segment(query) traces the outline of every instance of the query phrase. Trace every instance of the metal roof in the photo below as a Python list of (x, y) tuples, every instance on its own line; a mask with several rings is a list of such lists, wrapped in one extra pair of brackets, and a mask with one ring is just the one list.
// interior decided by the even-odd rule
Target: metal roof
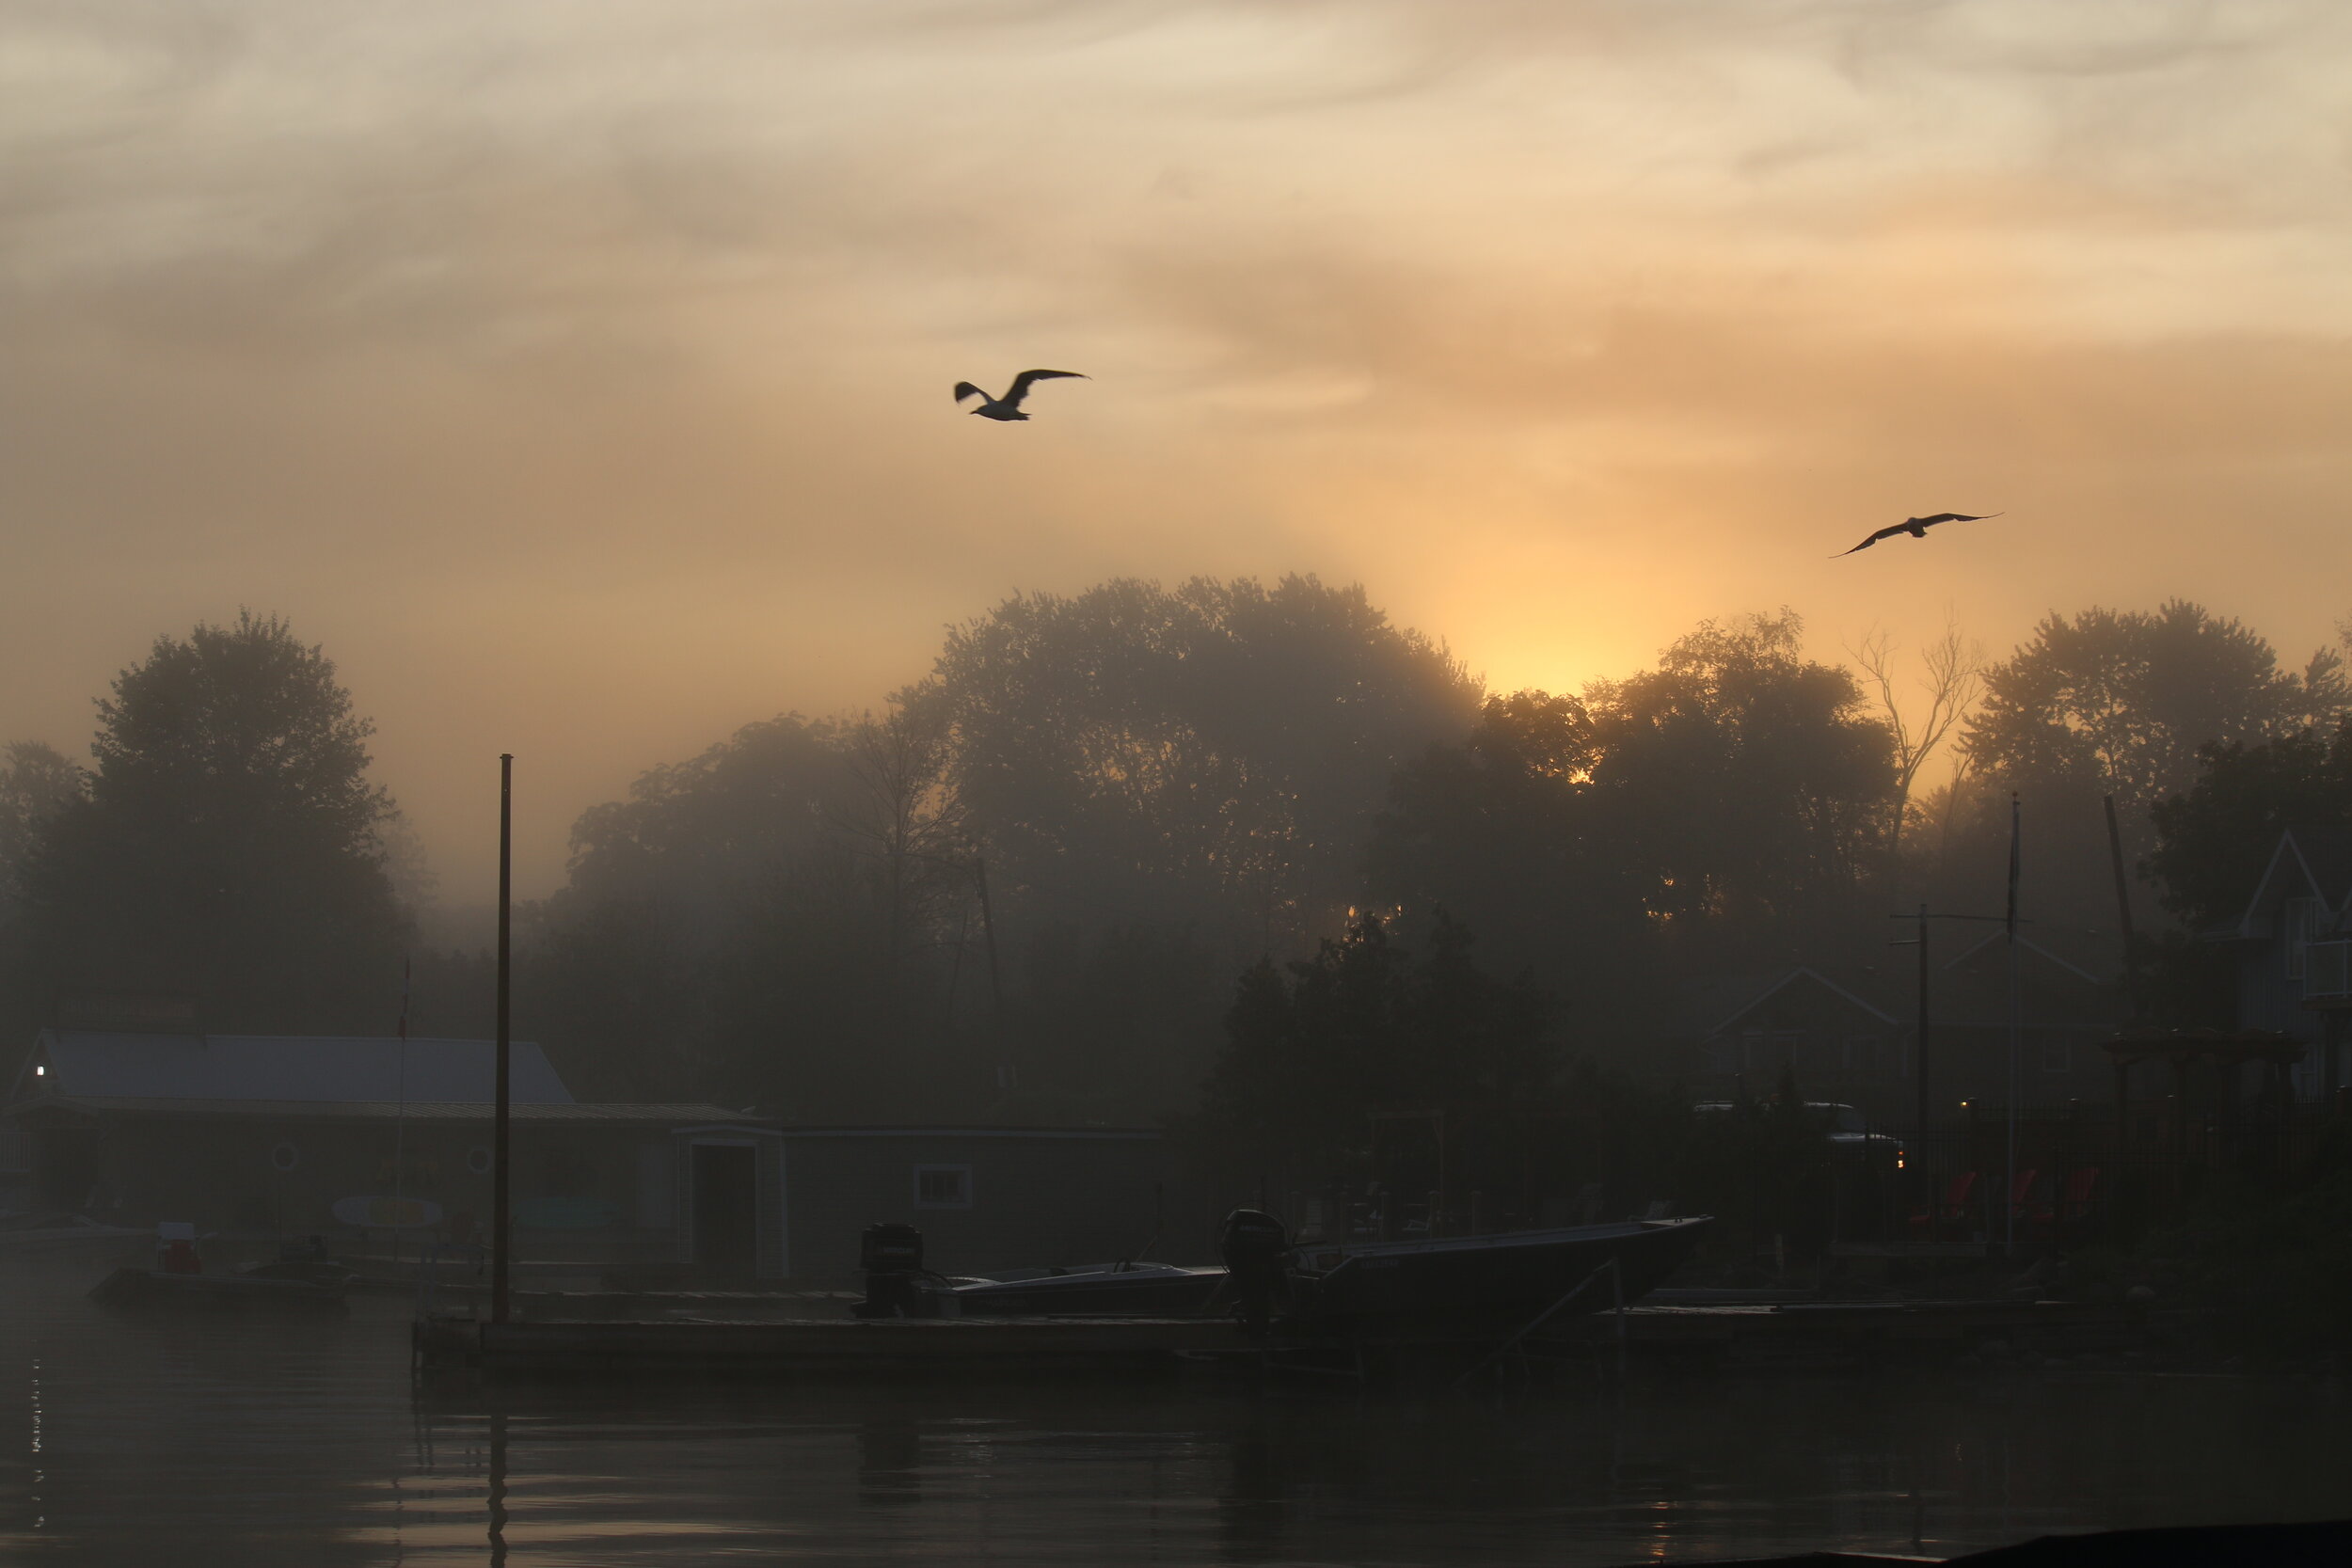
[[(495, 1043), (478, 1039), (204, 1035), (44, 1030), (15, 1088), (19, 1097), (37, 1092), (78, 1100), (99, 1097), (185, 1101), (425, 1102), (488, 1104), (495, 1091)], [(511, 1100), (516, 1104), (569, 1104), (573, 1099), (537, 1044), (518, 1041), (512, 1045)]]
[[(266, 1100), (193, 1100), (174, 1098), (75, 1095), (47, 1097), (16, 1104), (10, 1114), (24, 1114), (52, 1109), (68, 1112), (253, 1117), (281, 1119), (391, 1119), (404, 1115), (408, 1120), (489, 1122), (495, 1107), (484, 1101), (329, 1101)], [(655, 1123), (678, 1126), (740, 1122), (744, 1119), (716, 1105), (691, 1103), (516, 1103), (510, 1108), (514, 1120), (542, 1123)]]

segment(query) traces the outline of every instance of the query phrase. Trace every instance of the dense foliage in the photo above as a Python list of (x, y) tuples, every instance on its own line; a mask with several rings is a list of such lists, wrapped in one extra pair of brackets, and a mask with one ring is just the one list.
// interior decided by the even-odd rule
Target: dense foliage
[[(2352, 821), (2352, 739), (2334, 726), (2348, 693), (2332, 654), (2288, 674), (2258, 635), (2191, 604), (2052, 618), (1983, 677), (1955, 630), (1922, 654), (1931, 701), (1906, 716), (1904, 667), (1883, 634), (1855, 655), (1867, 677), (1811, 657), (1793, 612), (1704, 622), (1646, 669), (1570, 692), (1485, 693), (1437, 641), (1391, 623), (1359, 588), (1283, 580), (1111, 581), (1075, 595), (1018, 595), (948, 633), (932, 670), (877, 718), (764, 720), (582, 815), (564, 887), (519, 914), (518, 1029), (546, 1040), (587, 1095), (715, 1099), (801, 1117), (1136, 1122), (1198, 1112), (1231, 1148), (1357, 1148), (1370, 1106), (1487, 1103), (1572, 1120), (1595, 1148), (1668, 1100), (1668, 1006), (1684, 981), (1769, 962), (1882, 962), (1888, 909), (1999, 910), (2010, 790), (2026, 800), (2027, 912), (2049, 925), (2113, 929), (2114, 893), (2100, 796), (2115, 795), (2143, 926), (2217, 919), (2283, 824)], [(429, 898), (429, 874), (399, 863), (399, 820), (367, 775), (368, 731), (322, 652), (249, 615), (161, 641), (115, 684), (87, 770), (49, 748), (20, 743), (0, 768), (0, 913), (12, 957), (5, 1004), (23, 1024), (72, 987), (199, 991), (221, 1024), (301, 1031), (387, 1027), (408, 929), (398, 898)], [(489, 1013), (485, 955), (419, 952), (420, 1026), (477, 1033)], [(1963, 714), (1961, 777), (1913, 794), (1928, 749)], [(2146, 978), (2185, 996), (2209, 981), (2179, 942)]]
[(391, 1020), (405, 926), (385, 870), (381, 833), (393, 810), (388, 795), (367, 779), (369, 722), (358, 715), (321, 649), (299, 642), (283, 621), (242, 614), (232, 626), (199, 625), (186, 639), (160, 638), (146, 660), (124, 671), (103, 701), (88, 783), (46, 815), (20, 874), (36, 985), (53, 990), (127, 990), (194, 994), (215, 1028), (329, 1032), (383, 1027)]

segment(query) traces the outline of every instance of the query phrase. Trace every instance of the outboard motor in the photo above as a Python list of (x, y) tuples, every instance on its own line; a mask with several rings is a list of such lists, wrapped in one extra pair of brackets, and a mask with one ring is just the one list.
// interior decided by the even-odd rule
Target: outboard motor
[(1263, 1337), (1270, 1322), (1275, 1300), (1284, 1286), (1284, 1259), (1290, 1246), (1285, 1227), (1278, 1217), (1259, 1210), (1244, 1208), (1230, 1212), (1220, 1229), (1219, 1251), (1234, 1292), (1240, 1321), (1253, 1337)]
[(861, 1235), (860, 1266), (866, 1276), (866, 1298), (852, 1309), (861, 1319), (922, 1316), (917, 1279), (924, 1273), (922, 1233), (914, 1226), (901, 1223), (879, 1223), (868, 1226)]

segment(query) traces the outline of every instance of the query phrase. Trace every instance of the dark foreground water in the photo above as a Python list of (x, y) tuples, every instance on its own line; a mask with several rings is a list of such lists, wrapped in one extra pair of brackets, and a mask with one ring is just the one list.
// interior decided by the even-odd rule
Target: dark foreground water
[(115, 1318), (81, 1301), (93, 1268), (18, 1268), (0, 1281), (0, 1561), (213, 1564), (874, 1562), (1042, 1563), (1625, 1564), (1838, 1546), (1948, 1555), (2045, 1531), (2127, 1525), (2322, 1517), (2352, 1511), (2352, 1418), (2322, 1389), (2211, 1381), (2077, 1386), (2034, 1378), (1641, 1380), (1619, 1400), (1582, 1388), (1508, 1402), (1201, 1385), (905, 1387), (708, 1386), (678, 1390), (420, 1387), (410, 1381), (403, 1302), (362, 1299), (346, 1319), (304, 1323)]

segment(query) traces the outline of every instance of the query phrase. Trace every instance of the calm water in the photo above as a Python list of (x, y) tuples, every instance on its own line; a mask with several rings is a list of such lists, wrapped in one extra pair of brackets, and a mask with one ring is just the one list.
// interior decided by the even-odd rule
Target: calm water
[(1613, 1564), (1836, 1546), (1947, 1554), (2058, 1528), (2332, 1515), (2352, 1508), (2352, 1417), (2320, 1392), (2212, 1383), (2089, 1388), (2036, 1381), (1761, 1379), (1638, 1384), (1619, 1402), (1582, 1392), (1508, 1402), (1211, 1386), (702, 1387), (680, 1391), (417, 1389), (407, 1370), (405, 1303), (368, 1298), (345, 1319), (309, 1323), (118, 1320), (80, 1301), (96, 1270), (49, 1267), (0, 1280), (0, 1559), (25, 1562), (639, 1564), (729, 1561), (1073, 1563)]

